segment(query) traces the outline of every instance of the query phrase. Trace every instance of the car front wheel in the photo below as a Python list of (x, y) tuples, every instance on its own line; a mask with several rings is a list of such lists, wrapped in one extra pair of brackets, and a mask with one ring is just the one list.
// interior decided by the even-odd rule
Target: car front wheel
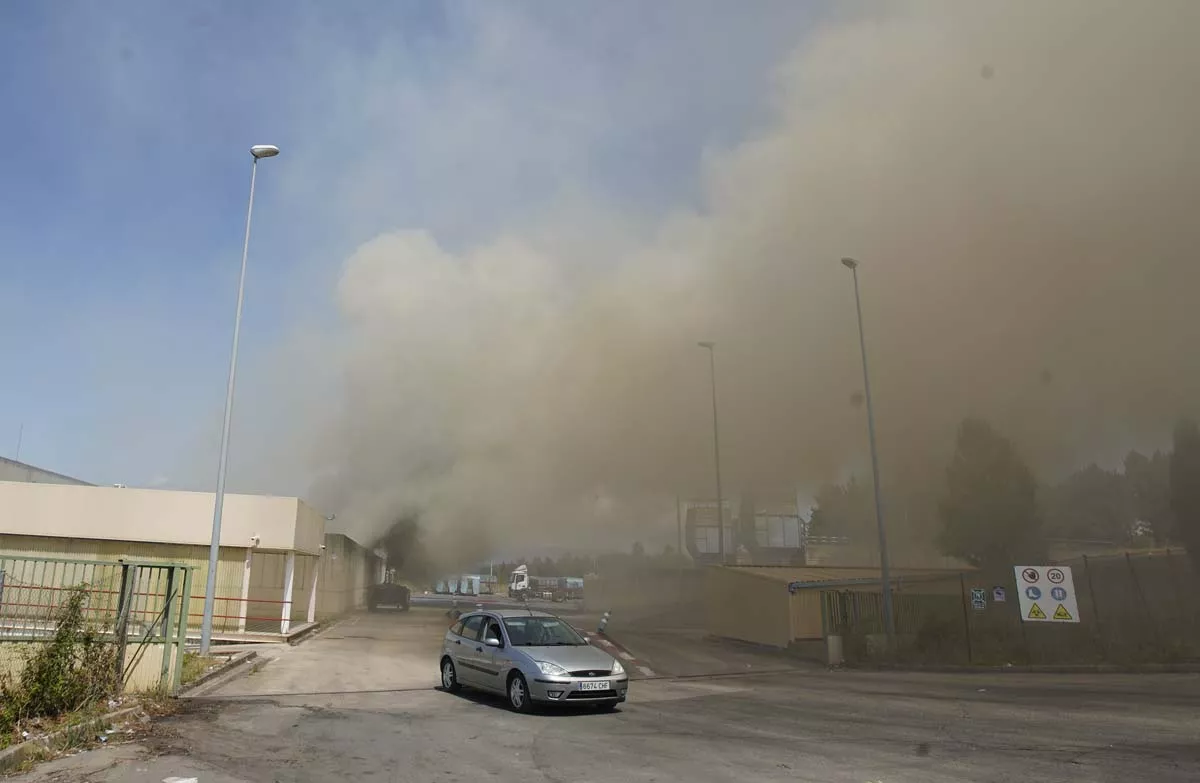
[(441, 667), (441, 680), (443, 689), (450, 693), (458, 692), (462, 687), (457, 678), (456, 670), (452, 660), (448, 657), (443, 659)]
[(532, 709), (532, 701), (530, 697), (527, 682), (522, 674), (517, 672), (510, 677), (508, 685), (508, 696), (510, 704), (513, 710), (519, 713), (529, 713)]

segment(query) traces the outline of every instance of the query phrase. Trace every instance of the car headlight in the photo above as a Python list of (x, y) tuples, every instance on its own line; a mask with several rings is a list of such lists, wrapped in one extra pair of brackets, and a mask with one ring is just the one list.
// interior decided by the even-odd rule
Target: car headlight
[(614, 664), (611, 671), (612, 675), (619, 675), (625, 673), (623, 666), (620, 661), (614, 659)]
[(535, 662), (542, 674), (550, 676), (569, 676), (569, 671), (558, 665), (550, 662), (536, 661)]

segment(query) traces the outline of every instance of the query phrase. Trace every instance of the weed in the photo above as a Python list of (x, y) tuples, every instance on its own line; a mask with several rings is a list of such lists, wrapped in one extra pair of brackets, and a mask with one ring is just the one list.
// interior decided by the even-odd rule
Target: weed
[(56, 631), (48, 642), (39, 646), (28, 658), (19, 676), (0, 679), (0, 735), (10, 735), (18, 731), (23, 723), (57, 716), (83, 709), (104, 700), (116, 691), (116, 646), (104, 640), (85, 623), (83, 610), (87, 597), (86, 587), (81, 585), (72, 589), (58, 611)]
[(182, 684), (186, 685), (196, 680), (214, 666), (221, 662), (220, 658), (209, 656), (202, 656), (196, 653), (185, 652), (183, 661), (181, 678)]

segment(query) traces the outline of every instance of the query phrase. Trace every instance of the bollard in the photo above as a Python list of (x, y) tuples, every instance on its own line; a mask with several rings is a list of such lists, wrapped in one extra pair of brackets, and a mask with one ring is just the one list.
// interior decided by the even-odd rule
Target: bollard
[(601, 634), (605, 634), (605, 629), (607, 625), (611, 615), (611, 611), (606, 611), (602, 617), (599, 624), (597, 632)]

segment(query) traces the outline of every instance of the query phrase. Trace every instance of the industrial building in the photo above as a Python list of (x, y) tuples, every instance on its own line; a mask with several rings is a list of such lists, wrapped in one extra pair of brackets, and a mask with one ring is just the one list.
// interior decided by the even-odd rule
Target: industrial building
[[(187, 625), (198, 633), (203, 612), (214, 501), (213, 493), (97, 486), (5, 459), (0, 469), (9, 480), (0, 480), (0, 570), (7, 570), (10, 588), (29, 563), (59, 559), (103, 561), (129, 560), (167, 562), (193, 567)], [(377, 555), (345, 535), (326, 531), (327, 518), (298, 498), (226, 494), (215, 587), (214, 638), (289, 635), (317, 619), (364, 606), (368, 586), (380, 578), (383, 564)]]
[(11, 459), (0, 457), (0, 481), (10, 481), (32, 483), (92, 486), (88, 482)]

